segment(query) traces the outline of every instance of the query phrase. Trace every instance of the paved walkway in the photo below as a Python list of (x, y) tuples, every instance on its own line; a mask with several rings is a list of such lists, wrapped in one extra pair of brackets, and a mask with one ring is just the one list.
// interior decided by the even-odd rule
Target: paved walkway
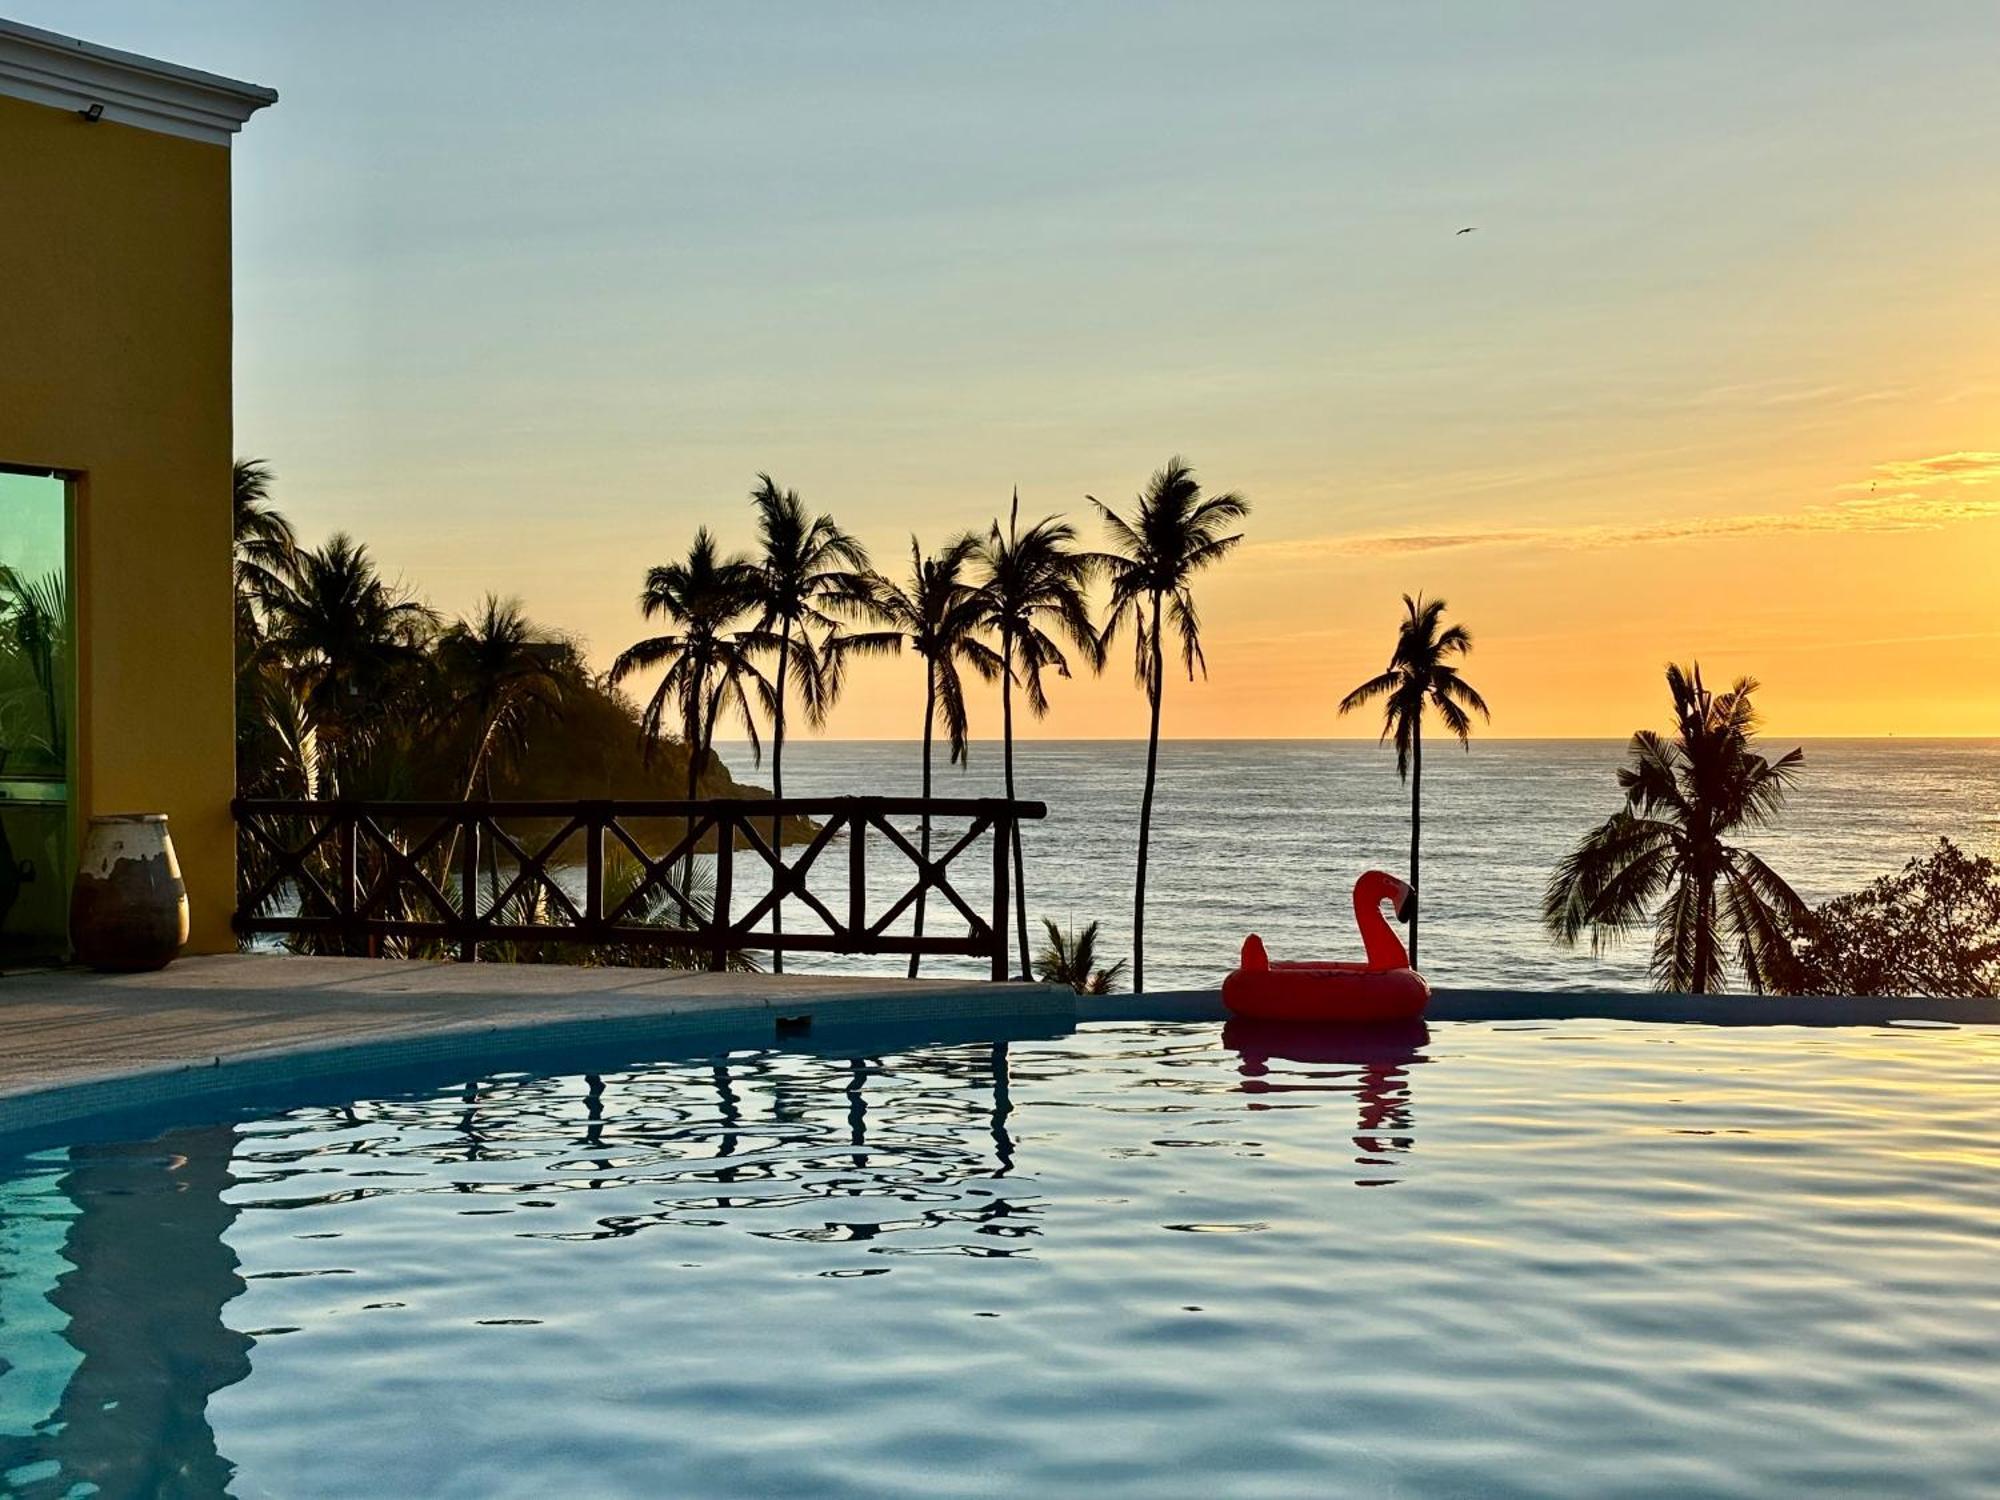
[[(83, 1084), (111, 1084), (286, 1057), (337, 1066), (362, 1046), (400, 1040), (419, 1042), (430, 1056), (474, 1050), (500, 1034), (531, 1029), (556, 1037), (603, 1027), (668, 1034), (745, 1019), (744, 1011), (850, 1019), (1074, 1013), (1074, 996), (1053, 987), (968, 981), (497, 964), (466, 964), (262, 955), (188, 957), (155, 974), (107, 975), (71, 970), (15, 972), (0, 977), (0, 1129), (49, 1112), (26, 1107), (30, 1097)], [(86, 1090), (76, 1105), (101, 1108), (105, 1096)], [(180, 1090), (157, 1086), (154, 1096)]]

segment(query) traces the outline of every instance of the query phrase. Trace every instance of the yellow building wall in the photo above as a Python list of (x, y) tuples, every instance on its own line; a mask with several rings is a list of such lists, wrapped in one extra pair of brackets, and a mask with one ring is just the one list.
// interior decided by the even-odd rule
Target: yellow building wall
[(235, 838), (228, 806), (234, 787), (231, 465), (232, 443), (230, 172), (229, 149), (106, 121), (91, 124), (67, 110), (0, 97), (0, 463), (65, 470), (75, 476), (75, 604), (78, 629), (77, 825), (95, 813), (157, 811), (168, 814), (192, 909), (191, 952), (232, 950)]

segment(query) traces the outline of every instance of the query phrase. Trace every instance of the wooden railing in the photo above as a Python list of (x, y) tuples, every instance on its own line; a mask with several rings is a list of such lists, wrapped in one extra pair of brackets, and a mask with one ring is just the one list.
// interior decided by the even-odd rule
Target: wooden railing
[[(688, 801), (475, 801), (453, 802), (239, 799), (232, 804), (242, 841), (236, 930), (242, 935), (311, 936), (335, 952), (382, 952), (387, 941), (475, 960), (483, 945), (627, 945), (696, 954), (719, 970), (737, 953), (807, 951), (859, 954), (965, 955), (989, 958), (993, 979), (1007, 979), (1011, 836), (1015, 821), (1044, 818), (1045, 804), (989, 799), (843, 797)], [(976, 910), (950, 880), (951, 867), (983, 840), (991, 845), (986, 910)], [(871, 846), (911, 873), (910, 884), (875, 910), (868, 899)], [(828, 899), (807, 885), (823, 854), (845, 834), (845, 898)], [(963, 919), (963, 935), (893, 933), (890, 928), (927, 900), (934, 916)], [(819, 825), (802, 847), (773, 846), (773, 820), (806, 819)], [(818, 919), (801, 932), (761, 926), (782, 904)], [(916, 820), (928, 812), (933, 826), (931, 857), (891, 819)], [(635, 823), (670, 830), (663, 852), (649, 850)], [(689, 879), (697, 850), (708, 854), (706, 892)]]

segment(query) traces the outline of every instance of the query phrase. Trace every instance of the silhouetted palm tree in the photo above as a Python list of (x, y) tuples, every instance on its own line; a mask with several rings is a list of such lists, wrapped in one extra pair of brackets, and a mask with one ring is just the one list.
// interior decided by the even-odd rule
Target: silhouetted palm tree
[(1617, 777), (1627, 804), (1584, 838), (1553, 874), (1544, 893), (1543, 921), (1560, 943), (1573, 946), (1587, 929), (1595, 950), (1651, 920), (1656, 932), (1650, 971), (1661, 989), (1703, 994), (1715, 992), (1726, 980), (1725, 946), (1733, 948), (1736, 965), (1754, 992), (1762, 993), (1789, 951), (1788, 935), (1809, 913), (1791, 887), (1755, 854), (1725, 841), (1745, 829), (1766, 826), (1776, 817), (1804, 759), (1800, 749), (1770, 761), (1753, 750), (1755, 680), (1740, 677), (1724, 694), (1707, 691), (1699, 670), (1670, 665), (1666, 674), (1677, 723), (1672, 739), (1646, 729), (1634, 734)]
[[(436, 674), (434, 712), (439, 728), (464, 730), (469, 739), (460, 800), (470, 801), (477, 790), (492, 798), (491, 769), (497, 755), (525, 750), (531, 725), (559, 714), (562, 698), (562, 644), (527, 618), (517, 600), (487, 595), (476, 618), (457, 620), (439, 635), (432, 654)], [(459, 828), (455, 825), (445, 846), (442, 868), (448, 880), (458, 878)], [(491, 888), (497, 897), (499, 885), (499, 848), (488, 839), (483, 850)]]
[(1111, 599), (1099, 651), (1106, 654), (1119, 627), (1129, 619), (1135, 639), (1135, 674), (1147, 695), (1150, 712), (1148, 753), (1139, 832), (1133, 929), (1133, 987), (1143, 992), (1144, 905), (1164, 679), (1164, 632), (1169, 626), (1177, 636), (1189, 680), (1206, 671), (1191, 581), (1195, 573), (1229, 553), (1241, 540), (1240, 534), (1225, 534), (1225, 529), (1248, 517), (1249, 503), (1234, 493), (1204, 497), (1191, 469), (1177, 456), (1149, 479), (1130, 522), (1092, 496), (1111, 535), (1113, 551), (1102, 557), (1110, 578)]
[[(319, 737), (308, 710), (280, 666), (265, 662), (243, 670), (238, 677), (238, 795), (249, 797), (313, 800), (324, 795)], [(253, 839), (241, 840), (240, 858), (265, 855), (264, 847)]]
[(1422, 726), (1427, 706), (1469, 750), (1472, 711), (1491, 721), (1488, 707), (1477, 691), (1464, 681), (1450, 658), (1467, 656), (1472, 648), (1472, 636), (1461, 624), (1439, 629), (1446, 601), (1403, 595), (1406, 610), (1387, 669), (1350, 692), (1338, 706), (1343, 716), (1379, 697), (1385, 699), (1382, 740), (1395, 739), (1398, 775), (1411, 785), (1411, 828), (1409, 882), (1413, 891), (1409, 919), (1409, 954), (1413, 968), (1418, 958), (1418, 903), (1421, 827)]
[[(292, 524), (270, 503), (273, 473), (262, 460), (239, 458), (232, 465), (233, 555), (238, 791), (240, 795), (309, 798), (319, 794), (318, 735), (304, 704), (299, 701), (287, 674), (266, 648), (264, 636), (271, 605), (291, 590), (298, 576), (298, 547)], [(254, 840), (244, 840), (241, 856), (246, 862), (262, 852)]]
[(1418, 917), (1418, 875), (1424, 839), (1424, 710), (1431, 707), (1462, 745), (1472, 749), (1472, 713), (1489, 722), (1493, 719), (1477, 689), (1463, 678), (1449, 658), (1472, 653), (1472, 632), (1460, 625), (1441, 628), (1445, 600), (1403, 595), (1404, 620), (1396, 629), (1396, 650), (1391, 651), (1387, 668), (1339, 701), (1341, 714), (1350, 714), (1376, 698), (1382, 698), (1382, 738), (1396, 740), (1396, 776), (1410, 783), (1410, 964), (1416, 967), (1416, 921)]
[[(1000, 639), (1005, 794), (1010, 802), (1016, 797), (1013, 751), (1013, 687), (1018, 679), (1036, 718), (1048, 712), (1044, 671), (1070, 676), (1069, 663), (1056, 636), (1066, 637), (1094, 667), (1101, 661), (1096, 635), (1089, 618), (1086, 591), (1099, 563), (1096, 556), (1076, 550), (1074, 528), (1058, 517), (1046, 517), (1023, 532), (1018, 526), (1018, 491), (1014, 493), (1005, 533), (996, 519), (975, 558), (981, 600), (980, 621)], [(1011, 834), (1021, 978), (1028, 979), (1030, 961), (1020, 827), (1016, 820)]]
[[(643, 617), (667, 621), (672, 631), (637, 641), (617, 657), (608, 676), (614, 686), (638, 670), (664, 666), (664, 673), (641, 714), (641, 734), (649, 752), (657, 744), (670, 711), (676, 716), (688, 755), (686, 796), (693, 801), (709, 762), (715, 725), (725, 709), (738, 717), (760, 761), (761, 745), (746, 683), (768, 696), (769, 684), (755, 665), (756, 637), (738, 626), (756, 599), (755, 566), (742, 556), (723, 557), (711, 532), (699, 528), (685, 560), (650, 568), (639, 601)], [(684, 866), (683, 883), (693, 880), (693, 849), (689, 849)]]
[(1043, 917), (1047, 940), (1036, 961), (1037, 976), (1046, 983), (1061, 984), (1082, 995), (1107, 995), (1113, 993), (1126, 961), (1121, 960), (1107, 967), (1096, 966), (1096, 953), (1100, 924), (1094, 920), (1079, 933), (1066, 933), (1052, 920)]
[(347, 796), (358, 752), (389, 727), (426, 669), (425, 646), (437, 623), (434, 613), (400, 587), (383, 581), (365, 547), (343, 533), (334, 535), (323, 548), (298, 553), (295, 577), (287, 588), (265, 600), (268, 653), (281, 664), (322, 740), (323, 789)]
[(458, 620), (439, 637), (434, 651), (444, 697), (441, 718), (469, 730), (470, 740), (462, 783), (466, 800), (483, 785), (490, 797), (492, 764), (496, 753), (524, 748), (528, 729), (537, 719), (551, 717), (561, 709), (563, 643), (528, 619), (517, 600), (487, 595), (475, 618)]
[(297, 573), (298, 545), (291, 523), (269, 501), (274, 474), (262, 459), (235, 459), (232, 471), (232, 493), (235, 591), (239, 634), (252, 641), (258, 636), (260, 612), (292, 585)]
[[(984, 600), (964, 576), (979, 547), (979, 539), (969, 533), (951, 539), (936, 556), (925, 557), (915, 536), (911, 540), (911, 570), (902, 586), (877, 576), (871, 607), (874, 617), (898, 633), (925, 664), (926, 685), (922, 740), (922, 796), (928, 802), (932, 789), (932, 750), (935, 725), (942, 716), (952, 764), (963, 762), (967, 752), (968, 723), (960, 668), (967, 665), (989, 682), (1001, 672), (1001, 657), (979, 638)], [(921, 819), (921, 853), (929, 859), (932, 827), (927, 811)], [(926, 892), (920, 891), (915, 906), (914, 933), (922, 937)], [(921, 955), (911, 954), (908, 975), (917, 978)]]
[[(758, 616), (753, 628), (758, 645), (776, 655), (770, 695), (773, 798), (783, 798), (782, 764), (788, 702), (795, 685), (810, 725), (819, 726), (841, 690), (845, 657), (852, 652), (896, 649), (901, 638), (893, 634), (848, 632), (843, 619), (867, 607), (872, 593), (867, 550), (827, 514), (812, 515), (795, 491), (779, 488), (769, 474), (761, 474), (752, 495), (761, 548), (752, 568), (750, 606)], [(781, 856), (782, 817), (773, 813), (771, 835), (772, 855)], [(782, 936), (782, 901), (772, 909), (773, 932)], [(783, 951), (774, 951), (773, 971), (783, 972)]]

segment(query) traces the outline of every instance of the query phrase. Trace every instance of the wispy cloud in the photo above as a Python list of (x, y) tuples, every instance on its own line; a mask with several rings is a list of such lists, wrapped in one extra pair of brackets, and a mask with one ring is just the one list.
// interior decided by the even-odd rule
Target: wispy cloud
[[(1961, 451), (1925, 459), (1900, 461), (1877, 466), (1874, 479), (1867, 481), (1869, 489), (1882, 482), (1911, 487), (1923, 487), (1947, 484), (1978, 486), (2000, 481), (2000, 452), (1980, 451)], [(1862, 482), (1856, 482), (1846, 488), (1859, 490)]]
[(1958, 523), (2000, 517), (2000, 452), (1967, 451), (1877, 465), (1872, 477), (1842, 486), (1843, 499), (1793, 510), (1699, 517), (1637, 525), (1586, 525), (1444, 530), (1430, 532), (1337, 534), (1253, 544), (1251, 551), (1301, 561), (1322, 557), (1388, 555), (1477, 547), (1537, 546), (1578, 550), (1657, 543), (1800, 532), (1923, 532)]

